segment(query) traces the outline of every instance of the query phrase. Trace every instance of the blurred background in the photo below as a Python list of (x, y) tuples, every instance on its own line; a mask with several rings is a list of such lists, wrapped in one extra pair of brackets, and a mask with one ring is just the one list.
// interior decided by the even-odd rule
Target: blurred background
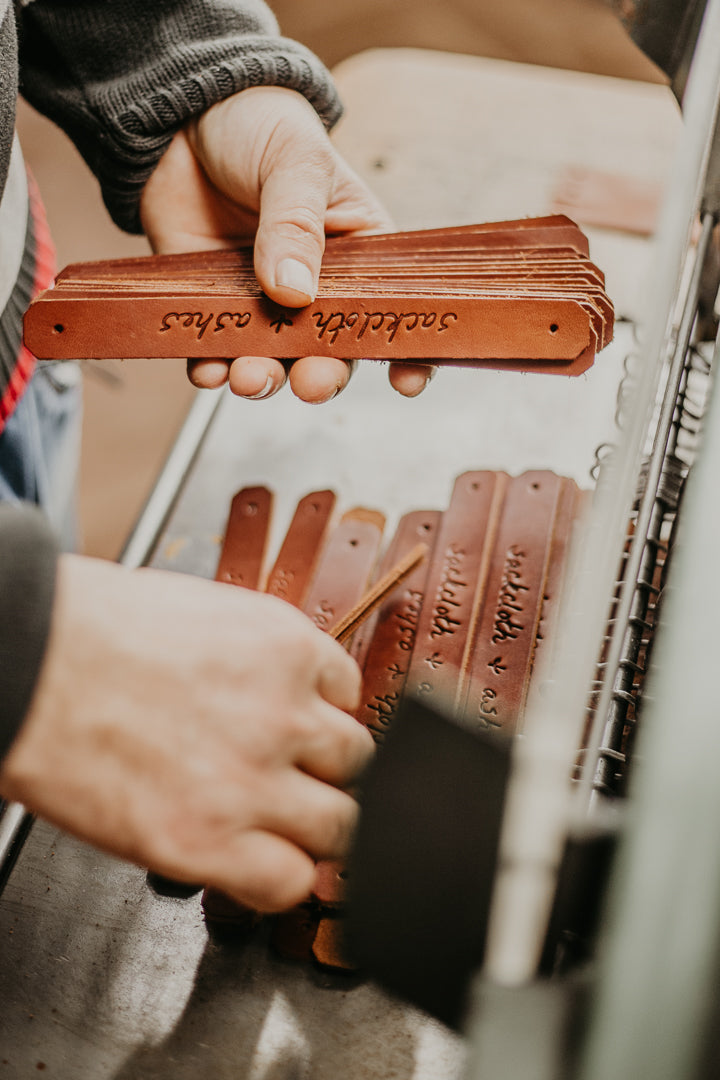
[[(310, 46), (331, 68), (349, 56), (376, 47), (412, 47), (478, 55), (655, 82), (662, 80), (656, 69), (630, 42), (609, 5), (599, 0), (433, 0), (270, 0), (284, 34)], [(83, 547), (87, 554), (115, 558), (142, 507), (194, 394), (185, 377), (183, 361), (131, 360), (84, 364), (85, 405), (80, 500)], [(19, 129), (26, 157), (41, 187), (58, 251), (59, 266), (75, 261), (145, 253), (149, 250), (143, 238), (125, 236), (108, 220), (95, 181), (66, 136), (22, 102), (19, 113)], [(485, 107), (498, 109), (498, 102), (486, 102)]]

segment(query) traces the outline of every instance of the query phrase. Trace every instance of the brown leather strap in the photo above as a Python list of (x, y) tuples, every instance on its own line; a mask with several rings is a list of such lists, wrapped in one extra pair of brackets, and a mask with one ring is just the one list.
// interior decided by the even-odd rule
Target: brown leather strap
[(275, 563), (267, 579), (265, 591), (286, 601), (297, 607), (301, 607), (309, 587), (336, 501), (335, 493), (329, 490), (308, 494), (299, 502)]
[(477, 594), (482, 591), (499, 510), (507, 480), (506, 474), (494, 472), (468, 472), (456, 479), (448, 508), (444, 514), (435, 544), (425, 592), (425, 600), (419, 617), (406, 688), (408, 692), (442, 708), (452, 707), (464, 667), (468, 636), (475, 618)]
[(216, 580), (257, 590), (261, 575), (267, 540), (273, 498), (271, 493), (266, 487), (249, 487), (238, 492), (232, 501), (222, 549), (216, 573)]
[(347, 971), (355, 970), (346, 956), (344, 945), (344, 924), (341, 918), (331, 915), (323, 915), (319, 921), (312, 947), (312, 953), (315, 960), (324, 967)]
[(367, 587), (377, 557), (383, 531), (377, 521), (366, 520), (364, 511), (346, 514), (330, 536), (321, 554), (315, 575), (303, 605), (304, 612), (323, 630), (328, 630), (346, 614), (360, 598)]
[[(370, 730), (377, 741), (381, 741), (395, 712), (405, 685), (432, 559), (432, 555), (424, 563), (418, 566), (406, 580), (403, 587), (389, 596), (380, 609), (364, 662), (361, 701), (357, 714), (357, 719)], [(439, 511), (415, 511), (404, 516), (400, 522), (388, 554), (393, 558), (399, 558), (421, 538), (433, 549), (442, 516)]]
[(591, 343), (589, 316), (577, 300), (522, 296), (456, 297), (379, 294), (359, 298), (321, 297), (303, 309), (286, 309), (262, 297), (188, 295), (160, 297), (114, 296), (89, 299), (48, 295), (35, 301), (25, 321), (25, 340), (29, 349), (40, 358), (222, 357), (233, 358), (239, 355), (271, 355), (282, 359), (308, 355), (341, 356), (348, 359), (451, 361), (524, 361), (530, 369), (538, 362), (565, 364), (576, 360)]
[[(356, 717), (369, 728), (378, 742), (382, 739), (399, 702), (408, 668), (418, 615), (421, 609), (426, 579), (429, 571), (429, 561), (425, 560), (416, 566), (401, 588), (396, 589), (383, 603), (373, 624), (373, 631), (364, 665), (361, 703)], [(425, 546), (433, 544), (441, 514), (435, 511), (417, 511), (404, 515), (383, 560), (382, 571), (390, 563), (399, 561), (421, 541)], [(328, 908), (343, 905), (345, 890), (345, 864), (336, 860), (325, 860), (318, 863), (313, 894), (316, 900)]]
[(468, 688), (464, 703), (464, 716), (470, 724), (486, 731), (500, 731), (510, 735), (517, 730), (524, 706), (543, 597), (557, 510), (563, 487), (563, 479), (550, 472), (528, 472), (511, 480), (506, 490), (484, 592), (482, 607), (476, 626), (470, 656)]

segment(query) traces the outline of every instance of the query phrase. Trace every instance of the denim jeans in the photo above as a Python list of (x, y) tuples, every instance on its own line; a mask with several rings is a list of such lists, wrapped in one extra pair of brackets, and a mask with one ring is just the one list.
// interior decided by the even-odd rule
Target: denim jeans
[(43, 509), (56, 533), (63, 550), (70, 551), (77, 548), (76, 499), (81, 427), (81, 375), (79, 367), (71, 362), (50, 361), (38, 363), (28, 387), (0, 436), (0, 500), (15, 502), (22, 500), (36, 503)]

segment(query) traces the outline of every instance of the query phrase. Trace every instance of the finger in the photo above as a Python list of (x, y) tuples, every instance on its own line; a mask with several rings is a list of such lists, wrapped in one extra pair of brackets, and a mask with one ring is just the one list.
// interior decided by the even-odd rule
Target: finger
[(308, 356), (296, 360), (292, 366), (289, 378), (292, 391), (298, 398), (309, 403), (320, 404), (331, 400), (345, 388), (354, 369), (353, 364), (347, 361), (325, 356)]
[(367, 729), (350, 715), (327, 707), (316, 709), (312, 728), (307, 727), (292, 749), (292, 758), (296, 766), (310, 776), (344, 790), (352, 786), (363, 773), (375, 755), (375, 745)]
[(276, 359), (265, 357), (248, 356), (235, 359), (230, 365), (229, 384), (231, 391), (236, 395), (253, 400), (261, 400), (273, 396), (283, 385), (287, 377), (285, 368), (281, 362)]
[(358, 664), (350, 656), (345, 649), (326, 634), (321, 634), (322, 649), (317, 660), (317, 675), (316, 690), (323, 700), (343, 713), (354, 713), (359, 706), (362, 677)]
[(214, 389), (223, 385), (228, 379), (229, 362), (221, 359), (187, 359), (187, 374), (192, 385), (202, 389)]
[(311, 891), (315, 873), (315, 861), (294, 843), (274, 833), (257, 830), (246, 830), (238, 834), (233, 844), (223, 848), (216, 863), (205, 877), (207, 884), (215, 887), (257, 911), (272, 912), (285, 910), (307, 899)]
[(268, 811), (260, 824), (268, 831), (289, 840), (315, 858), (341, 858), (347, 854), (356, 830), (359, 811), (357, 802), (347, 793), (328, 783), (321, 782), (300, 770), (288, 770), (281, 776), (281, 785), (278, 789), (279, 797), (268, 800)]
[(430, 365), (408, 364), (398, 364), (392, 363), (389, 370), (389, 380), (393, 388), (402, 395), (408, 397), (418, 396), (426, 387), (434, 376), (437, 369)]
[(315, 298), (325, 239), (325, 216), (332, 192), (335, 169), (335, 160), (321, 123), (311, 107), (299, 97), (292, 101), (296, 111), (292, 122), (278, 127), (264, 157), (261, 178), (260, 213), (255, 242), (255, 271), (261, 287), (276, 302), (293, 307), (305, 306)]

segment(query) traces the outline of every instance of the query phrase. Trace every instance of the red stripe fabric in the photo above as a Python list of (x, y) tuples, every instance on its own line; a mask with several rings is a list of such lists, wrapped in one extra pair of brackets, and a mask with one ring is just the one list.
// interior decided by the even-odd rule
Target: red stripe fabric
[[(45, 289), (50, 287), (56, 274), (56, 255), (40, 193), (34, 179), (28, 170), (29, 204), (29, 212), (31, 216), (35, 250), (35, 257), (32, 293), (33, 297)], [(0, 401), (0, 432), (10, 417), (22, 395), (31, 377), (37, 362), (32, 353), (21, 343), (15, 366)]]

